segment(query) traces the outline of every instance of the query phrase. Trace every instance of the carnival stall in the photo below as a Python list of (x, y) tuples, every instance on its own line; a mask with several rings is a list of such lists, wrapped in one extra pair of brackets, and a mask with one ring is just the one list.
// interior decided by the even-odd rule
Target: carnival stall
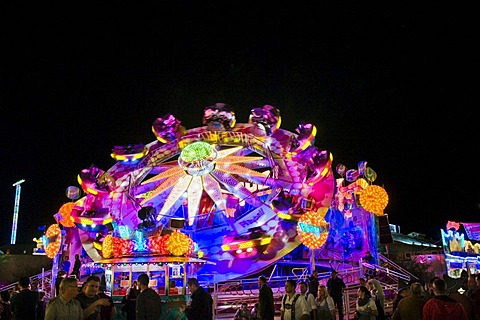
[(446, 226), (446, 230), (441, 230), (443, 247), (445, 255), (445, 259), (447, 270), (447, 275), (452, 278), (458, 278), (462, 277), (462, 274), (475, 274), (479, 272), (480, 268), (480, 223), (470, 223), (449, 221)]

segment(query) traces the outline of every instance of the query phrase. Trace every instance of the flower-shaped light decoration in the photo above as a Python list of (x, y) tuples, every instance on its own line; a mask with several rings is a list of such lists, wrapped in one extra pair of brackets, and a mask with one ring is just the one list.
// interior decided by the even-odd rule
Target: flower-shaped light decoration
[(375, 185), (371, 185), (366, 188), (360, 193), (360, 198), (359, 198), (361, 206), (366, 210), (375, 214), (376, 215), (380, 216), (384, 214), (384, 210), (388, 203), (388, 195), (386, 191), (382, 187)]
[(193, 246), (193, 241), (186, 235), (180, 232), (176, 231), (172, 232), (168, 240), (167, 248), (170, 253), (175, 256), (179, 256), (188, 254), (193, 252), (194, 244)]
[(164, 255), (168, 254), (167, 245), (168, 240), (171, 234), (167, 234), (162, 236), (150, 237), (148, 240), (148, 248), (151, 253), (162, 254)]
[(168, 191), (168, 197), (163, 201), (163, 205), (156, 218), (158, 222), (185, 194), (188, 194), (188, 215), (187, 224), (192, 225), (195, 217), (199, 212), (203, 191), (205, 191), (220, 211), (224, 212), (226, 215), (230, 214), (225, 199), (222, 194), (222, 189), (226, 189), (241, 199), (247, 198), (255, 205), (260, 205), (260, 202), (256, 203), (255, 196), (245, 187), (240, 184), (237, 175), (253, 183), (265, 183), (269, 181), (264, 173), (248, 168), (246, 164), (257, 161), (262, 157), (240, 156), (233, 155), (242, 149), (242, 145), (217, 151), (214, 145), (203, 141), (197, 141), (190, 143), (187, 139), (178, 144), (183, 149), (176, 164), (172, 162), (169, 164), (170, 168), (150, 179), (142, 182), (142, 185), (162, 181), (153, 191), (136, 196), (143, 199), (140, 204), (145, 206), (156, 197)]
[(113, 245), (113, 257), (117, 257), (125, 255), (131, 255), (134, 247), (134, 245), (133, 241), (116, 237), (112, 237)]
[(60, 207), (59, 212), (62, 218), (63, 219), (59, 219), (59, 223), (60, 223), (65, 227), (73, 227), (75, 226), (73, 217), (71, 215), (72, 210), (74, 206), (74, 202), (69, 202), (64, 204)]
[(113, 239), (112, 235), (108, 234), (110, 235), (106, 235), (103, 241), (102, 248), (102, 256), (105, 258), (111, 258), (113, 254)]
[(61, 232), (60, 228), (58, 224), (51, 224), (44, 235), (48, 238), (48, 243), (45, 249), (46, 256), (52, 259), (58, 254), (61, 244), (62, 239), (61, 238)]
[(317, 249), (322, 247), (325, 243), (328, 237), (329, 229), (329, 224), (325, 220), (319, 213), (312, 211), (308, 211), (301, 216), (298, 222), (297, 226), (297, 230), (298, 234), (304, 245), (311, 249)]

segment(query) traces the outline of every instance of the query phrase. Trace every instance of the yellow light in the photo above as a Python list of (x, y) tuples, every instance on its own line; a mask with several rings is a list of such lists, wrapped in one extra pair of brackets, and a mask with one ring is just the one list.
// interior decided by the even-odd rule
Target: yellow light
[[(297, 225), (297, 230), (298, 234), (304, 245), (311, 249), (317, 249), (322, 247), (325, 243), (328, 237), (328, 233), (329, 225), (325, 220), (319, 213), (312, 211), (308, 211), (301, 216)], [(302, 230), (300, 226), (302, 223), (312, 227), (313, 228), (319, 228), (320, 233), (318, 235), (314, 233)]]
[(45, 249), (46, 256), (52, 259), (58, 254), (60, 248), (61, 242), (61, 232), (60, 228), (58, 224), (54, 224), (50, 225), (45, 234), (45, 235), (51, 242), (47, 244), (46, 248)]
[(366, 210), (375, 214), (376, 215), (383, 215), (384, 210), (388, 203), (388, 195), (386, 191), (382, 187), (374, 185), (371, 185), (366, 188), (360, 193), (360, 198), (359, 198), (361, 206)]
[(239, 244), (239, 248), (242, 249), (250, 248), (254, 246), (254, 242), (252, 241), (247, 241)]
[(112, 235), (108, 234), (109, 235), (105, 236), (101, 250), (102, 250), (102, 256), (105, 258), (111, 258), (113, 254), (113, 239)]
[(270, 243), (272, 239), (273, 238), (268, 237), (266, 238), (262, 238), (260, 242), (260, 245), (265, 245)]
[(189, 237), (182, 233), (177, 231), (174, 231), (170, 236), (168, 239), (167, 244), (167, 249), (172, 255), (179, 256), (184, 255), (189, 249), (192, 243), (191, 239)]

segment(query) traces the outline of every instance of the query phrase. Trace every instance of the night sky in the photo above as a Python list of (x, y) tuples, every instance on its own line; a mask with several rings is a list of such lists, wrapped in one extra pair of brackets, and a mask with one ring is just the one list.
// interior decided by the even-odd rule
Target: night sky
[(0, 73), (0, 191), (0, 246), (10, 242), (15, 193), (14, 182), (23, 179), (16, 243), (30, 243), (42, 233), (36, 228), (56, 222), (53, 216), (68, 199), (65, 194), (67, 186), (78, 186), (77, 173), (93, 164), (107, 171), (115, 163), (110, 154), (112, 146), (155, 141), (151, 126), (156, 118), (172, 113), (189, 129), (202, 125), (203, 108), (218, 102), (228, 103), (235, 112), (238, 123), (245, 123), (252, 108), (270, 104), (281, 110), (283, 129), (293, 131), (302, 120), (317, 126), (316, 147), (333, 152), (333, 167), (340, 163), (353, 170), (359, 161), (365, 161), (379, 176), (374, 183), (385, 188), (390, 198), (386, 209), (391, 223), (400, 225), (403, 233), (417, 231), (437, 240), (448, 219), (463, 222), (479, 222), (480, 184), (478, 176), (478, 134), (477, 114), (479, 75), (478, 27), (472, 9), (442, 6), (434, 2), (400, 1), (378, 4), (355, 1), (336, 1), (332, 4), (298, 5), (256, 1), (202, 1), (201, 5), (191, 1), (174, 1), (153, 7), (120, 5), (115, 11), (95, 9), (85, 14), (71, 8), (58, 8), (54, 13), (44, 6), (39, 8), (3, 10)]

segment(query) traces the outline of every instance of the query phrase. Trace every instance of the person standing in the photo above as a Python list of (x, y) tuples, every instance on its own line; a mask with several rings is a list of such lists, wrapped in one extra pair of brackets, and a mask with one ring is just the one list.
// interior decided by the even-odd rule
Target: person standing
[(477, 319), (480, 319), (480, 277), (477, 277), (478, 274), (474, 275), (469, 275), (467, 279), (467, 288), (468, 288), (464, 294), (473, 300), (474, 304), (474, 312)]
[(46, 307), (45, 320), (83, 320), (83, 310), (79, 301), (75, 298), (78, 293), (78, 284), (77, 279), (73, 278), (66, 278), (61, 281), (59, 288), (59, 295), (56, 297), (51, 299)]
[(71, 264), (68, 256), (64, 256), (61, 266), (61, 270), (65, 271), (67, 275), (67, 277), (70, 273)]
[(90, 275), (87, 279), (82, 288), (82, 292), (77, 295), (76, 298), (80, 303), (83, 310), (84, 318), (90, 320), (97, 320), (97, 317), (99, 317), (100, 309), (101, 306), (106, 306), (110, 305), (109, 299), (99, 297), (98, 293), (101, 281), (99, 277), (95, 275)]
[[(47, 301), (46, 303), (45, 298), (45, 292), (43, 291), (39, 291), (39, 304), (37, 308), (37, 319), (39, 320), (43, 320), (45, 317), (45, 313)], [(3, 320), (1, 317), (0, 319)]]
[(257, 319), (269, 320), (273, 320), (275, 311), (274, 306), (274, 298), (272, 289), (267, 285), (267, 280), (265, 276), (260, 276), (258, 279), (258, 283), (260, 287), (259, 292), (259, 296), (258, 303), (259, 305), (257, 315)]
[(315, 299), (317, 298), (318, 294), (319, 282), (318, 278), (318, 274), (317, 270), (313, 270), (312, 274), (308, 277), (308, 291), (312, 294), (313, 294)]
[(416, 282), (410, 285), (410, 295), (404, 298), (399, 301), (392, 316), (392, 320), (417, 320), (422, 318), (423, 307), (426, 301), (424, 297), (424, 291), (423, 287), (420, 283)]
[(257, 320), (259, 319), (257, 315), (258, 313), (258, 304), (259, 306), (258, 301), (257, 304), (256, 302), (251, 310), (251, 320)]
[(57, 273), (57, 275), (55, 281), (55, 296), (58, 296), (60, 293), (60, 289), (59, 291), (60, 284), (63, 279), (67, 277), (67, 273), (63, 270), (59, 270)]
[(30, 290), (30, 279), (27, 277), (21, 277), (18, 282), (19, 292), (11, 297), (11, 307), (13, 315), (13, 320), (37, 320), (37, 309), (39, 305), (39, 292)]
[(376, 317), (377, 320), (383, 320), (385, 317), (384, 304), (385, 306), (385, 295), (382, 287), (379, 281), (374, 278), (370, 274), (368, 282), (367, 283), (367, 288), (370, 291), (372, 298), (376, 304), (378, 314)]
[(106, 287), (102, 285), (101, 285), (99, 289), (99, 294), (98, 294), (100, 298), (104, 298), (109, 300), (110, 304), (106, 306), (100, 306), (100, 319), (103, 320), (112, 320), (115, 318), (116, 314), (116, 309), (114, 305), (113, 299), (108, 295), (105, 293), (106, 289)]
[(157, 320), (161, 318), (162, 312), (162, 306), (161, 299), (157, 292), (149, 287), (149, 278), (148, 274), (144, 273), (139, 276), (137, 280), (139, 284), (140, 288), (140, 292), (138, 295), (136, 303), (136, 320)]
[(327, 286), (329, 294), (332, 298), (337, 309), (338, 310), (339, 320), (344, 320), (343, 305), (343, 294), (346, 286), (343, 280), (338, 276), (338, 272), (335, 270), (331, 270), (331, 276), (327, 282)]
[(360, 286), (357, 292), (358, 298), (356, 302), (356, 306), (355, 319), (362, 320), (375, 320), (378, 315), (378, 310), (369, 290), (365, 286)]
[(200, 286), (198, 280), (195, 278), (190, 278), (187, 283), (188, 288), (191, 294), (191, 305), (184, 310), (186, 315), (189, 320), (205, 320), (213, 318), (213, 300), (211, 296), (204, 288)]
[(135, 320), (136, 318), (136, 300), (139, 293), (138, 282), (135, 280), (132, 285), (128, 290), (125, 296), (123, 297), (122, 302), (123, 305), (121, 310), (126, 313), (126, 320)]
[(313, 294), (307, 290), (307, 283), (304, 281), (300, 281), (299, 283), (300, 295), (306, 299), (308, 310), (312, 319), (316, 319), (317, 317), (317, 306), (315, 300), (315, 298)]
[[(362, 257), (362, 262), (367, 263), (373, 266), (376, 264), (376, 260), (375, 259), (372, 255), (370, 251), (366, 251), (365, 255), (366, 256)], [(376, 272), (375, 268), (367, 268), (366, 271), (365, 276), (367, 279), (369, 275), (376, 276)]]
[(378, 299), (379, 303), (383, 310), (385, 303), (385, 296), (383, 288), (380, 282), (371, 275), (368, 278), (367, 284), (367, 288), (369, 288), (373, 297), (377, 299)]
[(404, 287), (399, 289), (393, 301), (392, 306), (392, 312), (394, 313), (398, 305), (398, 304), (402, 299), (407, 297), (410, 296), (411, 292), (409, 287)]
[(319, 292), (317, 300), (317, 320), (332, 320), (336, 319), (336, 314), (335, 307), (333, 299), (329, 296), (327, 288), (323, 285), (319, 285)]
[(3, 320), (11, 320), (12, 318), (11, 308), (10, 301), (10, 293), (6, 290), (1, 292), (0, 293), (0, 319)]
[(458, 320), (467, 320), (468, 318), (466, 313), (462, 304), (451, 298), (447, 294), (447, 289), (446, 282), (442, 279), (439, 278), (434, 281), (432, 287), (433, 292), (434, 296), (426, 302), (423, 308), (423, 320), (449, 320), (453, 319)]
[(75, 254), (75, 259), (74, 264), (71, 275), (75, 275), (76, 278), (80, 280), (80, 276), (81, 262), (79, 255), (80, 254)]
[(286, 320), (311, 320), (306, 300), (300, 294), (296, 292), (296, 282), (293, 280), (287, 280), (285, 284), (285, 294), (282, 299), (281, 309), (281, 319)]

